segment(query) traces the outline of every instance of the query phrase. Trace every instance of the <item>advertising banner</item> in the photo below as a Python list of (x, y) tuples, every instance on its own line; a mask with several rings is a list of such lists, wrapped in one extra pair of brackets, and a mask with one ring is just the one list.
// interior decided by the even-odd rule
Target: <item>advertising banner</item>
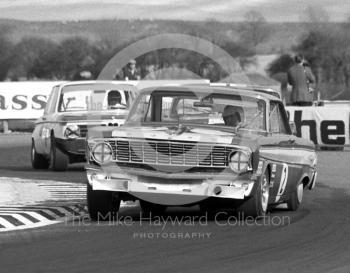
[(0, 120), (21, 119), (36, 119), (40, 117), (43, 113), (48, 97), (53, 87), (61, 82), (51, 81), (49, 82), (0, 82)]
[(338, 105), (338, 108), (325, 106), (321, 107), (299, 107), (289, 106), (285, 108), (290, 113), (290, 120), (294, 120), (298, 136), (312, 140), (315, 144), (322, 145), (342, 145), (349, 144), (349, 129), (350, 107), (347, 105)]

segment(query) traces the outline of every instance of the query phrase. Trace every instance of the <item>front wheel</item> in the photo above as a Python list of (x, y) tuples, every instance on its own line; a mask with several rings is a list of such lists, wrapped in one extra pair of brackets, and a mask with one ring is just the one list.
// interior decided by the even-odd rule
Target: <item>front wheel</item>
[(243, 217), (244, 218), (248, 216), (256, 218), (258, 217), (265, 216), (268, 209), (269, 194), (270, 184), (270, 177), (268, 169), (267, 168), (264, 174), (261, 178), (259, 182), (256, 190), (253, 196), (252, 196), (248, 199), (243, 201), (243, 202), (237, 209), (238, 213), (241, 213)]
[(117, 193), (112, 192), (108, 191), (97, 190), (93, 190), (91, 185), (89, 183), (87, 186), (87, 200), (88, 210), (90, 217), (93, 221), (105, 221), (109, 220), (110, 221), (116, 218), (119, 210), (121, 201)]
[(50, 158), (50, 169), (52, 169), (54, 171), (63, 171), (67, 170), (69, 161), (69, 157), (65, 154), (59, 149), (57, 148), (56, 143), (54, 137), (51, 138)]
[(292, 211), (296, 211), (299, 207), (301, 203), (303, 198), (303, 194), (304, 188), (303, 183), (299, 183), (301, 184), (298, 184), (290, 195), (289, 200), (288, 198), (287, 205), (288, 209)]
[(36, 169), (47, 169), (49, 166), (49, 162), (45, 156), (41, 154), (37, 153), (34, 142), (34, 140), (32, 140), (31, 151), (31, 163), (33, 168)]

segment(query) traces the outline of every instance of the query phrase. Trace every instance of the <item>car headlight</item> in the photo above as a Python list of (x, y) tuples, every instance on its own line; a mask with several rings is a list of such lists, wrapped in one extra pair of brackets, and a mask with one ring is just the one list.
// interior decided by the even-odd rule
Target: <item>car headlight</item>
[(95, 145), (92, 150), (92, 156), (95, 161), (100, 164), (105, 164), (111, 161), (112, 160), (113, 152), (112, 148), (109, 144), (105, 143), (99, 143)]
[(67, 138), (73, 139), (76, 138), (80, 137), (80, 129), (78, 125), (74, 124), (71, 124), (67, 126), (64, 132), (64, 136)]
[(235, 151), (230, 154), (228, 159), (229, 161), (229, 166), (233, 172), (234, 171), (236, 173), (241, 173), (246, 171), (251, 170), (250, 161), (250, 153), (249, 153), (242, 151)]

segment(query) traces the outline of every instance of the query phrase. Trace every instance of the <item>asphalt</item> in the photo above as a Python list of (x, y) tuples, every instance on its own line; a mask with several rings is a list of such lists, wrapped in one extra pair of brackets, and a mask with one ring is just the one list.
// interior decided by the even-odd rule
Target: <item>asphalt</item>
[[(86, 215), (52, 225), (26, 230), (0, 233), (0, 272), (147, 272), (319, 272), (350, 273), (350, 267), (350, 209), (349, 152), (319, 152), (319, 174), (317, 186), (313, 191), (306, 191), (302, 205), (297, 212), (290, 212), (283, 209), (274, 209), (264, 221), (257, 222), (237, 221), (237, 216), (230, 212), (222, 212), (220, 217), (207, 217), (199, 212), (198, 207), (184, 208), (171, 208), (161, 219), (155, 218), (151, 220), (141, 214), (139, 207), (126, 207), (121, 210), (119, 221), (91, 222)], [(29, 149), (27, 135), (19, 142), (2, 146), (0, 137), (0, 176), (23, 178), (35, 181), (46, 180), (74, 183), (84, 183), (84, 171), (81, 165), (72, 167), (65, 173), (56, 173), (48, 171), (32, 171), (29, 164)]]

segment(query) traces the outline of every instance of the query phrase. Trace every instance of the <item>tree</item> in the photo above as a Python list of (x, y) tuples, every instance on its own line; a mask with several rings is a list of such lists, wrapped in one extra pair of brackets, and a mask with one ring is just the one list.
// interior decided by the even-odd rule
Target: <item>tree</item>
[(327, 11), (321, 6), (309, 5), (304, 11), (302, 15), (301, 16), (301, 21), (305, 22), (314, 23), (324, 23), (329, 21), (329, 15)]
[(46, 48), (34, 62), (30, 69), (27, 73), (32, 76), (43, 79), (56, 79), (61, 80), (66, 79), (64, 71), (63, 66), (64, 59), (62, 57), (62, 53), (61, 49), (58, 44), (53, 43), (51, 48)]
[(244, 15), (245, 20), (242, 26), (241, 34), (241, 38), (245, 44), (246, 43), (249, 46), (255, 47), (259, 44), (267, 40), (270, 36), (271, 32), (270, 33), (270, 28), (266, 20), (260, 12), (253, 10), (248, 12)]
[(272, 77), (274, 75), (278, 73), (287, 73), (288, 69), (294, 64), (293, 58), (288, 54), (283, 54), (281, 55), (271, 63), (268, 66), (267, 70), (268, 74)]
[(316, 74), (318, 83), (324, 86), (325, 91), (330, 92), (333, 90), (336, 92), (343, 90), (350, 91), (350, 51), (348, 46), (350, 43), (350, 34), (344, 30), (341, 32), (328, 32), (324, 30), (310, 31), (294, 49), (297, 52), (303, 54), (310, 63), (313, 70), (317, 72)]
[(15, 69), (18, 74), (17, 76), (22, 76), (20, 74), (24, 74), (28, 78), (38, 77), (40, 75), (34, 75), (32, 71), (39, 71), (40, 69), (32, 67), (38, 63), (42, 64), (42, 61), (38, 60), (44, 56), (51, 55), (50, 51), (56, 50), (58, 45), (52, 41), (44, 38), (34, 37), (24, 37), (15, 47), (16, 55), (14, 59), (15, 63)]
[(105, 39), (104, 39), (100, 41), (99, 41), (93, 45), (91, 50), (91, 54), (93, 61), (94, 62), (87, 66), (86, 65), (86, 69), (90, 71), (92, 73), (93, 77), (93, 78), (97, 78), (99, 74), (103, 68), (113, 56), (113, 47), (112, 43)]
[(62, 58), (63, 60), (62, 67), (65, 79), (69, 80), (73, 79), (74, 75), (78, 72), (85, 69), (93, 64), (94, 64), (93, 53), (92, 55), (93, 50), (92, 47), (87, 39), (79, 37), (75, 37), (73, 38), (68, 38), (64, 40), (60, 43), (60, 50), (62, 53)]
[(329, 27), (329, 15), (327, 11), (321, 6), (311, 5), (309, 5), (303, 12), (300, 17), (300, 21), (304, 22), (304, 26), (307, 31), (317, 31), (322, 32), (326, 31)]

